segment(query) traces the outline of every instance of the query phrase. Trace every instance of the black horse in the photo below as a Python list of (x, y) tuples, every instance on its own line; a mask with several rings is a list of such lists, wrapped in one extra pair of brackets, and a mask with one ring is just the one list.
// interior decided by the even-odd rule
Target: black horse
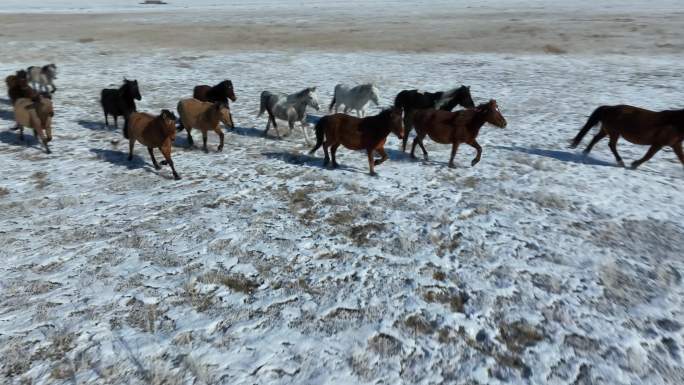
[(431, 108), (450, 111), (458, 104), (466, 108), (474, 108), (475, 106), (470, 93), (470, 87), (462, 86), (445, 92), (420, 92), (416, 89), (410, 90), (403, 90), (396, 95), (394, 106), (400, 108), (404, 111), (404, 134), (402, 146), (402, 151), (406, 151), (408, 135), (412, 129), (412, 117), (415, 110)]
[(199, 85), (193, 88), (193, 98), (207, 102), (216, 102), (228, 105), (228, 99), (234, 102), (237, 100), (234, 92), (233, 85), (231, 80), (225, 80), (220, 83), (212, 87), (208, 85)]
[(115, 126), (117, 126), (117, 116), (123, 116), (126, 120), (130, 114), (137, 111), (135, 103), (135, 100), (141, 100), (141, 96), (139, 90), (137, 80), (128, 80), (124, 78), (124, 84), (118, 89), (103, 89), (101, 93), (101, 103), (105, 117), (105, 126), (109, 128), (108, 121), (108, 115), (113, 115)]

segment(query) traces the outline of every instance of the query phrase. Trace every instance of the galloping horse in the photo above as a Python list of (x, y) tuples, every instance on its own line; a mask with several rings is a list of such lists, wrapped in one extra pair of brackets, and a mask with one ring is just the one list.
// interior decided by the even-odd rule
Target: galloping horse
[(411, 156), (415, 158), (414, 152), (417, 144), (419, 144), (427, 161), (428, 154), (423, 144), (423, 139), (427, 135), (437, 143), (452, 144), (452, 149), (449, 164), (449, 168), (455, 168), (453, 161), (460, 143), (466, 143), (476, 149), (477, 154), (471, 163), (472, 167), (480, 161), (482, 149), (476, 139), (481, 128), (486, 122), (501, 128), (506, 127), (507, 122), (500, 112), (496, 100), (490, 100), (489, 102), (480, 105), (473, 109), (462, 110), (454, 112), (431, 109), (425, 109), (416, 111), (413, 117), (413, 121), (417, 134), (412, 145)]
[(668, 146), (672, 148), (684, 166), (684, 152), (682, 148), (682, 142), (684, 138), (684, 109), (678, 110), (669, 110), (657, 112), (627, 105), (599, 106), (590, 116), (587, 122), (572, 141), (570, 148), (576, 148), (583, 138), (593, 126), (602, 123), (601, 128), (583, 152), (588, 154), (595, 144), (606, 136), (609, 136), (609, 146), (618, 164), (624, 168), (624, 163), (617, 151), (617, 142), (620, 136), (635, 144), (651, 146), (644, 156), (631, 164), (631, 168), (635, 169), (640, 165), (647, 161), (663, 147)]
[(125, 121), (123, 132), (125, 138), (129, 139), (129, 161), (133, 160), (133, 151), (136, 140), (147, 147), (154, 166), (157, 170), (161, 169), (154, 156), (153, 151), (154, 147), (159, 148), (166, 161), (161, 164), (167, 164), (171, 167), (175, 180), (181, 179), (176, 171), (171, 156), (171, 152), (172, 144), (175, 139), (176, 131), (176, 117), (171, 111), (164, 109), (160, 115), (156, 116), (146, 113), (132, 112)]
[(206, 102), (216, 102), (223, 103), (227, 105), (229, 104), (228, 99), (235, 102), (237, 98), (234, 92), (233, 85), (231, 80), (225, 80), (214, 86), (200, 85), (193, 88), (193, 98)]
[(334, 108), (336, 114), (340, 105), (344, 105), (344, 113), (346, 113), (350, 110), (356, 110), (358, 117), (363, 117), (365, 114), (365, 107), (369, 102), (373, 102), (377, 106), (379, 103), (379, 91), (375, 85), (370, 83), (355, 86), (351, 88), (345, 85), (341, 84), (336, 85), (334, 89), (334, 95), (329, 108), (329, 112)]
[[(404, 134), (401, 109), (391, 108), (383, 111), (378, 115), (362, 118), (355, 117), (339, 113), (322, 117), (315, 127), (317, 143), (310, 153), (315, 153), (322, 145), (325, 153), (324, 166), (330, 162), (328, 147), (330, 147), (333, 168), (339, 167), (336, 161), (337, 148), (342, 145), (351, 150), (366, 150), (371, 175), (375, 176), (374, 166), (382, 163), (387, 160), (388, 156), (384, 149), (384, 145), (389, 134), (393, 132), (401, 139)], [(381, 159), (374, 160), (373, 152), (377, 152), (381, 155)]]
[(474, 104), (470, 92), (470, 87), (462, 86), (448, 91), (431, 93), (432, 92), (420, 92), (417, 90), (404, 90), (398, 93), (395, 99), (394, 107), (403, 108), (404, 114), (404, 119), (405, 135), (402, 144), (402, 151), (406, 151), (406, 148), (409, 134), (412, 128), (412, 116), (414, 111), (418, 109), (426, 109), (430, 108), (451, 111), (456, 105), (460, 105), (466, 108), (473, 108)]
[(108, 115), (112, 115), (114, 118), (115, 127), (118, 126), (117, 121), (117, 116), (123, 116), (126, 120), (130, 114), (136, 111), (135, 100), (141, 100), (141, 96), (139, 90), (137, 80), (128, 80), (124, 78), (124, 84), (118, 89), (103, 89), (101, 92), (101, 104), (105, 117), (105, 126), (109, 128), (108, 121)]
[(308, 135), (306, 131), (306, 107), (309, 106), (318, 111), (319, 105), (315, 87), (308, 87), (296, 93), (288, 95), (283, 93), (276, 93), (268, 91), (263, 91), (260, 98), (260, 109), (258, 117), (262, 116), (265, 111), (270, 116), (263, 136), (267, 136), (268, 131), (272, 122), (275, 128), (278, 138), (280, 138), (276, 118), (288, 121), (290, 132), (294, 129), (295, 122), (299, 122), (305, 138), (306, 143), (309, 144)]
[[(51, 63), (42, 67), (32, 66), (27, 68), (28, 79), (34, 89), (43, 92), (47, 92), (54, 93), (57, 89), (53, 83), (54, 80), (57, 79), (57, 69), (56, 65)], [(49, 86), (52, 88), (51, 90), (47, 87)]]
[(185, 129), (187, 132), (189, 145), (193, 146), (193, 139), (191, 135), (191, 131), (194, 127), (202, 132), (203, 142), (203, 150), (208, 153), (207, 142), (207, 134), (209, 130), (213, 130), (220, 138), (220, 143), (217, 150), (222, 151), (224, 144), (224, 134), (219, 128), (219, 123), (221, 122), (228, 127), (234, 128), (231, 113), (228, 105), (218, 102), (202, 102), (193, 98), (179, 101), (177, 105), (177, 110), (179, 114), (180, 125), (178, 131)]

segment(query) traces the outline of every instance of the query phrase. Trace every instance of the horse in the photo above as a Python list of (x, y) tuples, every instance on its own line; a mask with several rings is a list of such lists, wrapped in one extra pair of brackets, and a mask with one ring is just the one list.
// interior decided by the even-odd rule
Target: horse
[[(55, 64), (51, 63), (42, 67), (32, 66), (27, 68), (28, 79), (34, 89), (41, 91), (47, 92), (54, 93), (57, 89), (53, 82), (57, 77), (57, 68)], [(53, 89), (49, 90), (48, 86), (49, 86)]]
[(583, 152), (587, 155), (596, 143), (605, 137), (609, 135), (609, 146), (619, 166), (626, 167), (617, 150), (618, 138), (623, 137), (631, 143), (641, 145), (651, 145), (645, 156), (631, 164), (631, 169), (635, 169), (655, 155), (663, 147), (668, 146), (672, 148), (682, 164), (684, 165), (684, 152), (682, 148), (682, 142), (684, 138), (684, 109), (677, 110), (653, 111), (628, 105), (616, 105), (612, 106), (600, 106), (591, 114), (587, 122), (571, 142), (570, 148), (576, 148), (591, 128), (601, 122), (601, 128)]
[(471, 166), (475, 166), (480, 161), (482, 149), (476, 139), (482, 126), (487, 122), (502, 129), (507, 126), (507, 122), (501, 113), (495, 100), (491, 100), (487, 103), (483, 103), (472, 109), (461, 110), (454, 112), (431, 109), (422, 109), (415, 112), (413, 119), (417, 134), (412, 144), (411, 157), (415, 158), (414, 152), (417, 144), (421, 147), (425, 160), (429, 157), (422, 140), (427, 135), (435, 142), (443, 144), (453, 144), (448, 166), (454, 168), (453, 161), (459, 145), (465, 143), (476, 149), (477, 155), (471, 162)]
[(166, 161), (161, 164), (168, 164), (171, 168), (175, 179), (179, 181), (180, 177), (174, 167), (171, 157), (171, 152), (172, 144), (175, 139), (176, 131), (176, 117), (170, 110), (163, 109), (160, 115), (156, 116), (146, 113), (132, 112), (129, 117), (125, 121), (123, 132), (125, 138), (129, 139), (129, 161), (133, 160), (133, 151), (135, 142), (137, 141), (146, 146), (152, 160), (153, 165), (157, 170), (161, 169), (154, 156), (153, 150), (155, 147), (160, 150)]
[(128, 80), (124, 78), (122, 86), (118, 89), (103, 89), (101, 92), (101, 104), (105, 117), (105, 126), (109, 128), (108, 121), (108, 115), (112, 115), (114, 118), (115, 127), (118, 126), (117, 120), (118, 116), (123, 116), (125, 120), (132, 112), (137, 112), (135, 100), (141, 100), (141, 96), (139, 90), (137, 80)]
[(13, 104), (16, 124), (15, 130), (20, 130), (19, 136), (20, 140), (24, 141), (24, 127), (32, 128), (34, 132), (34, 136), (40, 139), (45, 149), (46, 153), (51, 153), (48, 143), (52, 140), (52, 121), (54, 114), (54, 109), (51, 99), (40, 95), (31, 98), (20, 98)]
[(268, 91), (262, 91), (260, 99), (260, 109), (258, 117), (261, 117), (265, 111), (268, 113), (269, 117), (264, 134), (266, 137), (271, 124), (275, 127), (278, 138), (280, 138), (276, 118), (288, 121), (290, 132), (293, 131), (295, 122), (299, 122), (305, 138), (306, 143), (309, 144), (309, 141), (305, 126), (306, 124), (306, 106), (311, 107), (318, 111), (320, 109), (316, 92), (316, 87), (308, 87), (296, 93), (288, 95), (283, 93), (276, 93)]
[(37, 96), (38, 94), (34, 89), (30, 87), (28, 82), (27, 75), (26, 71), (22, 70), (16, 72), (16, 74), (8, 76), (5, 80), (7, 85), (8, 91), (8, 97), (13, 105), (18, 99), (22, 98), (26, 98), (31, 99)]
[(237, 98), (234, 92), (233, 85), (231, 80), (225, 80), (214, 86), (200, 85), (193, 88), (193, 98), (205, 102), (216, 102), (223, 103), (227, 105), (229, 104), (228, 99), (235, 102)]
[(329, 112), (334, 108), (336, 114), (340, 105), (344, 105), (344, 113), (346, 113), (350, 110), (356, 110), (358, 117), (363, 117), (365, 114), (365, 107), (369, 102), (373, 102), (376, 106), (379, 105), (379, 92), (377, 88), (374, 84), (362, 84), (351, 88), (342, 84), (337, 84), (334, 89), (334, 96), (329, 107)]
[(193, 146), (193, 139), (191, 135), (192, 128), (197, 128), (202, 132), (203, 140), (203, 150), (208, 153), (207, 144), (207, 131), (212, 130), (220, 137), (220, 144), (217, 150), (222, 151), (224, 144), (224, 134), (219, 128), (219, 123), (221, 122), (228, 127), (234, 128), (232, 117), (228, 105), (220, 102), (204, 102), (194, 99), (185, 99), (178, 102), (177, 109), (180, 121), (179, 130), (186, 129), (187, 132), (189, 145)]
[(412, 115), (415, 110), (420, 109), (438, 109), (447, 111), (451, 111), (456, 105), (460, 105), (466, 108), (474, 108), (475, 106), (470, 93), (470, 87), (463, 85), (448, 91), (431, 93), (432, 92), (421, 92), (417, 90), (404, 90), (398, 93), (395, 99), (394, 107), (403, 108), (404, 114), (404, 123), (406, 135), (404, 137), (402, 144), (402, 151), (406, 151), (409, 134), (412, 128)]
[[(404, 134), (401, 110), (393, 107), (382, 111), (378, 115), (362, 118), (355, 117), (340, 113), (322, 117), (316, 124), (315, 129), (317, 141), (315, 146), (309, 153), (314, 154), (322, 145), (325, 153), (324, 166), (328, 165), (330, 161), (328, 146), (332, 157), (332, 168), (338, 167), (336, 160), (337, 148), (342, 145), (351, 150), (367, 150), (368, 162), (371, 176), (377, 176), (373, 168), (387, 160), (388, 156), (384, 149), (384, 145), (388, 136), (392, 131), (400, 140)], [(374, 151), (381, 155), (381, 159), (374, 159)]]

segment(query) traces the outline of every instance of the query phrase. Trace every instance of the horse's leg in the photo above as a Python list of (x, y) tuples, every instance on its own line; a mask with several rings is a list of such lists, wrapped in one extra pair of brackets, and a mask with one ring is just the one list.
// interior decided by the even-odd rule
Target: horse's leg
[(208, 149), (207, 144), (208, 134), (207, 130), (204, 130), (204, 129), (200, 131), (202, 131), (203, 147), (203, 151), (206, 153), (208, 153)]
[(422, 136), (418, 142), (419, 147), (420, 146), (424, 156), (424, 160), (428, 160), (428, 152), (427, 152), (423, 142), (424, 138), (424, 135), (423, 138)]
[(112, 115), (114, 116), (114, 120), (115, 128), (118, 128), (118, 116), (116, 115)]
[(329, 152), (328, 150), (329, 144), (327, 140), (323, 142), (324, 157), (324, 161), (323, 166), (327, 166), (330, 162)]
[(24, 141), (24, 127), (20, 125), (18, 125), (17, 128), (20, 132), (19, 133), (19, 137), (20, 141)]
[(177, 172), (176, 171), (173, 162), (171, 158), (171, 146), (170, 142), (168, 142), (163, 145), (159, 148), (163, 155), (165, 159), (167, 164), (171, 167), (173, 175), (174, 175), (174, 179), (177, 180), (181, 179)]
[(471, 161), (471, 166), (473, 166), (477, 164), (480, 160), (481, 159), (482, 149), (478, 142), (475, 140), (471, 141), (473, 142), (467, 143), (471, 146), (476, 149), (477, 153), (475, 158)]
[(331, 153), (332, 163), (332, 167), (335, 168), (339, 167), (339, 165), (336, 161), (336, 152), (340, 144), (338, 143), (336, 143), (331, 146)]
[(638, 166), (647, 161), (655, 155), (662, 147), (662, 145), (661, 145), (656, 144), (652, 145), (644, 156), (644, 157), (638, 160), (633, 162), (631, 165), (631, 169), (635, 170)]
[(455, 165), (453, 163), (454, 158), (457, 152), (459, 145), (459, 143), (458, 142), (454, 142), (453, 144), (452, 142), (452, 149), (449, 162), (448, 165), (448, 167), (453, 168), (455, 168)]
[(367, 154), (370, 172), (371, 177), (372, 176), (376, 176), (377, 175), (374, 170), (374, 166), (375, 162), (374, 160), (373, 153), (374, 149), (373, 148), (369, 148), (368, 150), (367, 148)]
[(609, 139), (609, 147), (615, 158), (617, 162), (621, 167), (625, 167), (625, 165), (622, 159), (618, 153), (617, 150), (617, 144), (619, 137), (619, 135), (611, 135)]
[(412, 128), (411, 121), (411, 114), (410, 112), (405, 110), (404, 115), (404, 136), (402, 140), (402, 151), (405, 153), (408, 140), (409, 134)]
[(301, 123), (300, 121), (301, 127), (301, 128), (303, 132), (307, 146), (310, 145), (309, 136), (308, 138), (307, 129), (308, 124), (303, 121)]
[(672, 147), (675, 153), (678, 157), (683, 166), (684, 164), (684, 152), (682, 148), (682, 142), (675, 143)]
[(220, 143), (217, 149), (218, 152), (222, 151), (224, 146), (224, 135), (222, 131), (219, 127), (218, 125), (214, 128), (214, 132), (218, 134), (220, 141)]
[(596, 143), (597, 143), (607, 135), (607, 134), (602, 128), (594, 137), (587, 147), (583, 152), (584, 154), (588, 154)]
[(374, 165), (379, 165), (386, 161), (388, 159), (388, 155), (384, 149), (384, 147), (381, 147), (376, 149), (376, 150), (381, 156), (381, 158), (380, 159), (374, 160)]
[(131, 135), (129, 139), (129, 152), (128, 161), (131, 161), (133, 158), (133, 152), (134, 148), (135, 140), (132, 135)]
[(191, 130), (192, 128), (188, 125), (189, 126), (185, 126), (185, 128), (187, 133), (188, 147), (192, 147), (194, 143), (194, 142), (193, 138), (191, 134)]
[(104, 113), (105, 119), (105, 127), (107, 128), (109, 127), (108, 122), (108, 115), (105, 111)]
[(149, 147), (147, 148), (153, 164), (154, 168), (157, 170), (161, 169), (161, 167), (157, 162), (153, 152), (153, 147)]

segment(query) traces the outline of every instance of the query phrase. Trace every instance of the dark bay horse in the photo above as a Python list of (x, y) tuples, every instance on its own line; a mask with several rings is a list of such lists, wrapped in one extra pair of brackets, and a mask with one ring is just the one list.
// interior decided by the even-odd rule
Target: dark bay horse
[(480, 161), (482, 149), (476, 139), (481, 128), (486, 122), (501, 128), (506, 127), (507, 122), (500, 112), (496, 100), (490, 100), (489, 102), (480, 105), (473, 109), (467, 109), (454, 112), (431, 109), (425, 109), (416, 111), (413, 117), (413, 121), (417, 134), (412, 145), (411, 156), (415, 158), (414, 152), (417, 144), (421, 147), (425, 160), (429, 156), (423, 144), (423, 140), (426, 135), (436, 142), (444, 144), (453, 144), (449, 164), (449, 168), (455, 168), (453, 161), (460, 143), (465, 143), (476, 149), (477, 154), (471, 163), (472, 167)]
[(590, 116), (587, 122), (572, 141), (570, 148), (576, 148), (588, 131), (600, 122), (601, 128), (584, 151), (585, 154), (589, 153), (595, 144), (605, 137), (609, 135), (609, 146), (618, 164), (624, 167), (624, 163), (617, 151), (617, 141), (621, 136), (632, 143), (640, 145), (650, 145), (649, 149), (643, 157), (631, 164), (631, 168), (635, 169), (640, 165), (647, 161), (663, 147), (668, 146), (672, 148), (684, 166), (684, 153), (682, 149), (682, 142), (684, 138), (684, 109), (678, 110), (669, 110), (657, 112), (627, 105), (617, 105), (615, 106), (602, 106), (596, 109)]
[(27, 72), (24, 70), (18, 70), (15, 75), (11, 75), (6, 77), (5, 81), (7, 85), (8, 93), (8, 97), (13, 105), (18, 99), (23, 98), (27, 98), (31, 99), (36, 97), (39, 94), (29, 85)]
[[(336, 153), (338, 146), (343, 145), (350, 150), (366, 150), (371, 175), (375, 176), (374, 166), (378, 165), (387, 160), (388, 156), (384, 149), (384, 145), (389, 134), (393, 132), (401, 139), (404, 134), (401, 109), (391, 108), (383, 111), (377, 115), (364, 118), (355, 117), (339, 113), (322, 117), (315, 127), (317, 142), (315, 146), (309, 153), (314, 154), (322, 145), (325, 153), (324, 166), (330, 162), (328, 147), (330, 147), (333, 168), (339, 167), (336, 161)], [(373, 152), (377, 152), (381, 155), (381, 159), (374, 160)]]
[(225, 80), (214, 86), (200, 85), (193, 88), (193, 98), (197, 99), (204, 102), (216, 102), (228, 105), (228, 99), (234, 102), (237, 100), (234, 92), (233, 85), (231, 80)]
[(474, 104), (470, 92), (470, 87), (463, 86), (448, 91), (431, 93), (432, 92), (421, 92), (417, 90), (404, 90), (398, 93), (395, 99), (394, 107), (403, 109), (404, 113), (404, 122), (405, 134), (402, 144), (402, 151), (406, 151), (408, 136), (412, 128), (412, 116), (414, 111), (418, 109), (438, 109), (447, 111), (451, 111), (456, 105), (460, 105), (466, 108), (473, 108)]
[(103, 89), (101, 92), (101, 104), (105, 117), (105, 126), (109, 128), (108, 121), (108, 115), (113, 115), (115, 126), (117, 126), (117, 116), (123, 116), (126, 120), (130, 114), (137, 111), (135, 103), (135, 100), (141, 100), (141, 96), (139, 90), (137, 80), (128, 80), (124, 77), (123, 85), (118, 89)]

